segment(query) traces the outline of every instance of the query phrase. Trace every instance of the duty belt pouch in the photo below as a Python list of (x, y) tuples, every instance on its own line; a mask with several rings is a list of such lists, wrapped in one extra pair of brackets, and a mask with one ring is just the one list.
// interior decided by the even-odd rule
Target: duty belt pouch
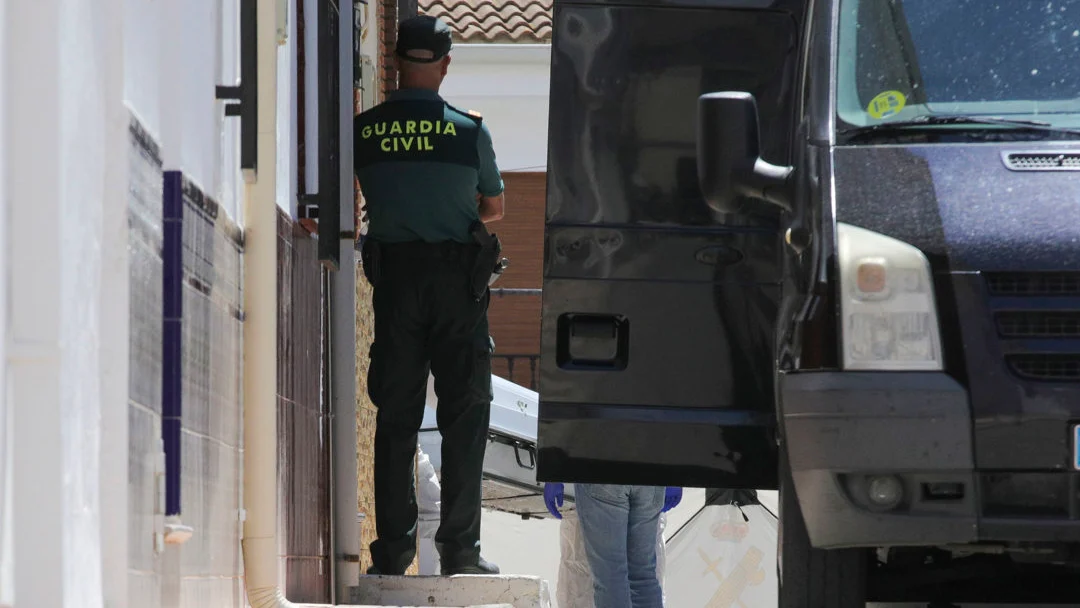
[(498, 263), (501, 252), (501, 243), (496, 235), (488, 233), (485, 226), (480, 222), (475, 222), (471, 228), (471, 233), (474, 239), (480, 246), (470, 276), (471, 291), (475, 301), (480, 301), (487, 292), (491, 277)]
[(381, 250), (377, 242), (371, 239), (365, 239), (361, 247), (361, 259), (364, 275), (373, 288), (378, 282), (381, 271)]

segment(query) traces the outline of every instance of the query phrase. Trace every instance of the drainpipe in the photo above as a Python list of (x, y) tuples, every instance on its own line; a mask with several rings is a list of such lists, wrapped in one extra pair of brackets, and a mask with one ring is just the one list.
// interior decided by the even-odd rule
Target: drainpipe
[[(280, 582), (280, 556), (278, 536), (277, 447), (277, 234), (275, 193), (276, 126), (278, 2), (274, 0), (257, 0), (257, 159), (262, 169), (245, 175), (244, 208), (245, 236), (243, 363), (244, 431), (243, 491), (246, 510), (242, 542), (247, 596), (251, 608), (295, 608), (285, 597)], [(242, 20), (251, 18), (242, 14)]]
[(356, 406), (356, 268), (354, 244), (354, 180), (352, 123), (354, 115), (354, 67), (353, 63), (354, 5), (350, 0), (340, 1), (338, 62), (339, 72), (338, 163), (337, 172), (339, 201), (338, 270), (331, 275), (330, 306), (332, 333), (330, 337), (331, 395), (333, 412), (332, 457), (333, 536), (332, 541), (334, 561), (333, 599), (336, 604), (347, 603), (349, 588), (360, 583), (360, 524), (358, 520), (358, 472)]

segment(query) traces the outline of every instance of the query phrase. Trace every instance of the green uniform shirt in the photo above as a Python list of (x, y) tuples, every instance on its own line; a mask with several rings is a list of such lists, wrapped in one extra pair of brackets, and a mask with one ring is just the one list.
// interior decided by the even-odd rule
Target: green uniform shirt
[(434, 91), (419, 89), (405, 89), (393, 92), (389, 100), (357, 116), (354, 121), (355, 169), (366, 203), (369, 223), (368, 236), (377, 241), (389, 243), (415, 241), (435, 242), (452, 241), (472, 243), (468, 227), (480, 217), (476, 195), (497, 196), (505, 189), (496, 161), (489, 131), (480, 118), (453, 108)]

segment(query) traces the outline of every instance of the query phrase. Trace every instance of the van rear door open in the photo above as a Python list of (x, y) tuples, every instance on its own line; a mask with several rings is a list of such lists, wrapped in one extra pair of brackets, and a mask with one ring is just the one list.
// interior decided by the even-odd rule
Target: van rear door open
[(740, 488), (775, 488), (777, 471), (773, 377), (775, 320), (781, 285), (781, 216), (765, 205), (739, 216), (715, 214), (704, 201), (698, 187), (695, 155), (697, 98), (704, 93), (727, 90), (754, 92), (761, 112), (762, 155), (773, 163), (787, 163), (790, 156), (801, 26), (805, 1), (718, 0), (695, 6), (668, 3), (556, 2), (552, 52), (547, 203), (540, 380), (538, 479), (550, 481)]

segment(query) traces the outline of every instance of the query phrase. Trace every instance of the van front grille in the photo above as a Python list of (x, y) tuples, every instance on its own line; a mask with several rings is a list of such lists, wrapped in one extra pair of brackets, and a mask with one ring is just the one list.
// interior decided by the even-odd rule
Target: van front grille
[(986, 273), (985, 275), (990, 294), (994, 296), (1075, 296), (1080, 295), (1080, 272), (1040, 272), (1036, 273), (1010, 272)]
[(1046, 382), (1073, 382), (1080, 381), (1080, 354), (1026, 354), (1022, 355), (1010, 355), (1006, 357), (1006, 361), (1013, 373), (1025, 379)]
[(993, 272), (983, 274), (990, 297), (994, 300), (993, 320), (1005, 353), (1005, 363), (1013, 375), (1030, 382), (1080, 382), (1080, 299), (1080, 272)]
[(1080, 338), (1080, 311), (1021, 311), (1023, 312), (1011, 311), (995, 314), (999, 335), (1006, 338)]

